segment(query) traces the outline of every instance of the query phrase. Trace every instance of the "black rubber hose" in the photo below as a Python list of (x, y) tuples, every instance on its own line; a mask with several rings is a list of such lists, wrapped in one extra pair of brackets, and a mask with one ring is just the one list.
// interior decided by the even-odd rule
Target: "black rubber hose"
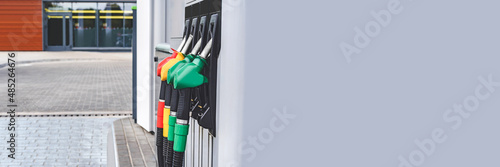
[(163, 166), (164, 157), (163, 152), (163, 128), (159, 128), (164, 126), (162, 124), (163, 118), (163, 111), (164, 107), (165, 93), (166, 85), (167, 85), (165, 81), (163, 81), (161, 82), (160, 91), (159, 100), (157, 112), (157, 131), (156, 136), (157, 136), (156, 140), (157, 146), (157, 150), (158, 164), (161, 166)]
[[(169, 109), (167, 110), (170, 110), (171, 98), (172, 86), (168, 84), (165, 84), (166, 86), (164, 93), (165, 95), (165, 109), (168, 105)], [(165, 165), (167, 161), (168, 143), (168, 138), (163, 134), (162, 133), (163, 137), (163, 155), (164, 159)], [(164, 128), (167, 128), (167, 132), (163, 132), (168, 134), (168, 132), (169, 131), (171, 130), (173, 131), (174, 129), (168, 129), (168, 123), (169, 122), (163, 122)], [(164, 118), (171, 116), (164, 113), (164, 114)], [(169, 166), (167, 165), (169, 167), (171, 167), (171, 165)], [(163, 111), (165, 112), (165, 110)]]
[(164, 161), (162, 153), (163, 153), (163, 137), (162, 135), (158, 135), (159, 134), (163, 134), (163, 128), (157, 128), (157, 141), (156, 139), (157, 148), (157, 152), (158, 164), (160, 167), (164, 166)]
[[(189, 121), (189, 115), (191, 100), (191, 88), (186, 88), (184, 89), (180, 89), (179, 92), (179, 99), (177, 111), (177, 120), (184, 120)], [(185, 151), (184, 150), (180, 150), (176, 151), (174, 149), (173, 162), (174, 167), (182, 167), (182, 163), (183, 165)], [(183, 145), (184, 143), (184, 148), (187, 141), (175, 141), (175, 144), (179, 144)], [(176, 124), (176, 128), (181, 125)], [(177, 138), (177, 132), (175, 137)], [(182, 152), (177, 152), (179, 151), (184, 151)]]
[(184, 152), (180, 152), (174, 151), (173, 158), (174, 159), (173, 163), (173, 167), (182, 167), (183, 165), (184, 156)]
[[(173, 142), (174, 134), (169, 132), (169, 138), (171, 138), (171, 140), (168, 140), (168, 148), (166, 158), (166, 164), (168, 167), (172, 167), (173, 161), (173, 148), (174, 140)], [(171, 109), (171, 113), (174, 112), (176, 112), (178, 107), (178, 90), (174, 89), (171, 86), (171, 97), (170, 101)], [(174, 130), (175, 129), (172, 129), (172, 133)], [(169, 129), (171, 128), (170, 126)]]
[(173, 155), (174, 157), (173, 153), (174, 155), (173, 147), (174, 141), (167, 141), (167, 151), (166, 156), (167, 154), (166, 161), (166, 166), (168, 167), (172, 167), (173, 161)]
[(163, 139), (163, 151), (162, 149), (163, 155), (162, 153), (163, 157), (163, 160), (166, 165), (166, 163), (167, 159), (166, 159), (168, 147), (168, 139), (166, 137), (162, 137)]

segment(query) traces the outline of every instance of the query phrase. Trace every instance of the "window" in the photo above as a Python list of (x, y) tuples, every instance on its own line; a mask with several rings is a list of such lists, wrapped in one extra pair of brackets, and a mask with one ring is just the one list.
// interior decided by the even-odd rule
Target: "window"
[[(59, 46), (63, 45), (63, 27), (66, 23), (66, 28), (70, 27), (68, 26), (69, 22), (70, 21), (66, 20), (65, 24), (63, 18), (60, 14), (55, 14), (58, 13), (69, 13), (71, 9), (72, 4), (69, 2), (44, 2), (45, 9), (44, 7), (44, 9), (47, 14), (47, 28), (48, 26), (47, 35), (47, 45), (50, 46)], [(66, 32), (66, 42), (64, 45), (68, 45), (69, 43), (69, 33)]]
[(122, 35), (124, 34), (124, 18), (123, 3), (118, 3), (111, 2), (107, 3), (98, 3), (99, 15), (99, 46), (104, 47), (124, 47), (124, 39)]
[(133, 14), (131, 9), (132, 7), (137, 5), (134, 3), (125, 3), (124, 6), (125, 6), (124, 10), (124, 21), (125, 19), (124, 28), (124, 34), (122, 35), (124, 39), (124, 46), (127, 47), (131, 47), (132, 45), (133, 26)]
[(96, 15), (97, 3), (88, 3), (74, 2), (73, 5), (72, 17), (73, 19), (73, 43), (74, 47), (97, 47), (97, 40)]
[(53, 10), (51, 11), (58, 10), (70, 10), (72, 9), (72, 5), (71, 2), (44, 2), (45, 9), (48, 10)]
[(47, 24), (46, 33), (47, 46), (58, 46), (65, 45), (69, 46), (71, 41), (73, 47), (132, 47), (133, 19), (132, 6), (136, 5), (135, 3), (113, 2), (104, 2), (43, 2), (44, 6), (44, 12), (46, 16), (45, 24)]

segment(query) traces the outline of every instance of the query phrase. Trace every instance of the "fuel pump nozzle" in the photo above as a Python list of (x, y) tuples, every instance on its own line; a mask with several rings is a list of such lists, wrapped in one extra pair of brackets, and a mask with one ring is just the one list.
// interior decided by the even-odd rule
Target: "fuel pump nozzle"
[[(157, 134), (156, 142), (157, 148), (158, 164), (162, 166), (165, 161), (166, 151), (168, 142), (167, 142), (168, 126), (165, 126), (165, 123), (168, 122), (168, 115), (170, 115), (170, 104), (171, 86), (167, 85), (166, 81), (162, 81), (160, 87), (160, 93), (157, 114)], [(164, 67), (164, 65), (173, 59), (177, 57), (177, 51), (173, 49), (174, 53), (172, 55), (164, 59), (158, 64), (157, 71), (157, 76), (161, 77), (162, 75), (161, 71)], [(183, 41), (179, 47), (179, 49), (183, 49), (186, 38), (183, 38)]]
[[(176, 118), (178, 107), (178, 100), (179, 92), (175, 89), (173, 89), (171, 83), (168, 82), (168, 77), (173, 70), (178, 67), (183, 67), (180, 65), (185, 63), (190, 62), (193, 57), (192, 55), (183, 56), (183, 52), (187, 51), (188, 44), (192, 42), (193, 37), (194, 36), (190, 35), (187, 40), (184, 47), (182, 48), (182, 52), (178, 52), (176, 57), (165, 64), (162, 69), (162, 73), (161, 77), (162, 81), (167, 83), (167, 88), (171, 93), (170, 103), (171, 107), (165, 108), (165, 113), (169, 113), (167, 118), (165, 115), (163, 123), (167, 130), (165, 131), (163, 136), (167, 138), (164, 149), (166, 153), (165, 163), (168, 165), (172, 164), (173, 156), (173, 146), (175, 142), (174, 137), (174, 132), (175, 124), (177, 117)], [(201, 45), (201, 40), (199, 40), (193, 49), (192, 53), (197, 53)]]
[(191, 98), (191, 89), (200, 85), (207, 82), (207, 78), (199, 73), (206, 63), (205, 58), (207, 57), (212, 45), (211, 39), (203, 50), (201, 55), (199, 56), (194, 55), (191, 62), (187, 62), (182, 65), (174, 70), (173, 73), (169, 73), (169, 76), (174, 76), (169, 78), (173, 80), (174, 88), (179, 90), (179, 108), (177, 114), (177, 120), (175, 125), (174, 138), (174, 159), (173, 163), (174, 167), (181, 167), (184, 160), (184, 155), (188, 132), (189, 134), (189, 114)]

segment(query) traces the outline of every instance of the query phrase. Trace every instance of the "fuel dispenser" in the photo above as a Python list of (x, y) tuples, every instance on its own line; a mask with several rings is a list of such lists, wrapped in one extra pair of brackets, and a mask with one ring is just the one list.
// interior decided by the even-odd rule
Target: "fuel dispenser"
[[(183, 59), (185, 57), (176, 50), (172, 49), (173, 53), (172, 55), (164, 59), (159, 63), (158, 62), (157, 73), (161, 80), (160, 94), (159, 101), (157, 116), (157, 158), (159, 166), (165, 166), (164, 163), (166, 164), (166, 160), (167, 152), (169, 144), (173, 146), (173, 143), (169, 143), (168, 138), (169, 128), (168, 123), (171, 110), (172, 99), (177, 99), (176, 94), (172, 95), (172, 90), (171, 86), (167, 84), (166, 79), (166, 71), (176, 62)], [(181, 43), (178, 49), (179, 50), (183, 49), (187, 40), (187, 35), (185, 34)], [(158, 50), (162, 49), (162, 45), (158, 45), (156, 49), (158, 55)], [(177, 101), (175, 100), (173, 107), (175, 107), (173, 111), (175, 112)], [(163, 48), (164, 51), (167, 48)]]
[(158, 116), (157, 121), (157, 125), (162, 124), (162, 137), (156, 139), (162, 143), (160, 145), (157, 141), (159, 166), (175, 167), (190, 166), (213, 166), (213, 142), (216, 135), (216, 111), (217, 83), (217, 62), (219, 57), (220, 43), (220, 10), (202, 10), (201, 5), (186, 8), (186, 16), (189, 17), (185, 22), (182, 42), (177, 50), (172, 49), (173, 55), (160, 62), (158, 68), (160, 77), (162, 81), (160, 96), (159, 108), (162, 108), (162, 118)]
[[(158, 70), (162, 83), (160, 95), (157, 123), (159, 129), (158, 134), (163, 133), (162, 137), (157, 137), (158, 157), (159, 165), (171, 167), (194, 166), (194, 164), (211, 166), (212, 161), (213, 139), (215, 136), (215, 116), (216, 112), (215, 107), (218, 50), (220, 49), (220, 38), (217, 26), (220, 22), (218, 13), (213, 13), (205, 16), (196, 17), (186, 20), (185, 33), (178, 51), (172, 49), (174, 53), (159, 63)], [(206, 156), (203, 147), (208, 148)], [(185, 159), (190, 159), (189, 166), (185, 160)], [(162, 133), (159, 124), (162, 124)], [(186, 146), (192, 149), (186, 150)]]
[(172, 83), (168, 79), (168, 74), (171, 68), (174, 68), (178, 63), (190, 58), (189, 55), (185, 57), (183, 53), (186, 53), (187, 49), (191, 46), (191, 42), (193, 39), (193, 34), (189, 33), (195, 31), (189, 31), (189, 20), (187, 20), (185, 27), (185, 35), (188, 39), (186, 41), (181, 43), (184, 45), (181, 52), (177, 52), (177, 58), (167, 63), (162, 70), (162, 80), (166, 81), (170, 91), (171, 91), (172, 97), (170, 103), (172, 105), (170, 109), (170, 113), (168, 119), (168, 121), (164, 121), (166, 127), (168, 123), (169, 130), (167, 136), (167, 146), (164, 150), (166, 155), (165, 163), (169, 166), (171, 166), (173, 157), (174, 134), (175, 124), (178, 108), (178, 91), (172, 90)]
[[(191, 53), (183, 60), (174, 65), (168, 72), (167, 83), (173, 84), (174, 91), (178, 91), (179, 95), (178, 110), (177, 110), (174, 134), (174, 144), (173, 167), (179, 167), (183, 165), (188, 166), (194, 166), (194, 164), (203, 165), (203, 144), (207, 143), (209, 151), (206, 156), (210, 165), (212, 161), (212, 143), (215, 136), (215, 98), (211, 99), (210, 96), (215, 97), (216, 90), (216, 61), (218, 57), (218, 51), (219, 47), (217, 34), (217, 24), (219, 23), (218, 14), (211, 14), (208, 27), (202, 22), (202, 26), (199, 26), (199, 33), (194, 35), (199, 35), (201, 38), (195, 44)], [(205, 129), (209, 131), (206, 142), (203, 139)], [(194, 129), (188, 127), (198, 127), (199, 131), (196, 134)], [(203, 42), (205, 45), (200, 53), (199, 49)], [(186, 146), (190, 143), (190, 150), (186, 150)], [(208, 29), (208, 33), (205, 33), (204, 27)], [(209, 82), (212, 77), (214, 82)], [(197, 140), (194, 136), (198, 136)]]

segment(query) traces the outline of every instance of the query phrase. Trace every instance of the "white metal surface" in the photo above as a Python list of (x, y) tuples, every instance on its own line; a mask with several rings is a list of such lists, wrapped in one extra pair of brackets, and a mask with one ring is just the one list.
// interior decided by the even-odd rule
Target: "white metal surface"
[(152, 46), (155, 46), (160, 43), (164, 43), (165, 41), (165, 36), (166, 30), (165, 32), (166, 15), (166, 11), (165, 6), (166, 8), (166, 4), (165, 0), (154, 0), (153, 8), (154, 8), (153, 14), (153, 18), (154, 34), (153, 39), (154, 45)]
[(173, 48), (177, 48), (180, 44), (181, 43), (184, 25), (184, 11), (185, 3), (184, 1), (176, 0), (166, 0), (166, 19), (166, 31), (166, 43), (169, 43)]
[(153, 68), (154, 64), (153, 59), (154, 55), (153, 48), (154, 50), (153, 39), (153, 0), (142, 0), (137, 2), (137, 64), (137, 123), (145, 129), (149, 131), (154, 131), (154, 120), (150, 119), (154, 116), (154, 108), (153, 103), (156, 102), (152, 92), (154, 84), (153, 80), (154, 74)]
[[(211, 166), (212, 161), (214, 166), (233, 166), (239, 164), (241, 155), (237, 154), (239, 146), (238, 145), (242, 139), (242, 124), (244, 76), (245, 39), (245, 12), (243, 3), (237, 6), (229, 6), (225, 8), (228, 4), (222, 3), (223, 12), (221, 18), (223, 23), (218, 28), (222, 28), (221, 41), (221, 47), (218, 72), (220, 76), (225, 76), (218, 78), (217, 113), (217, 137), (213, 138), (206, 130), (198, 130), (198, 125), (196, 121), (192, 121), (190, 126), (194, 126), (196, 130), (190, 131), (188, 139), (193, 139), (198, 141), (188, 141), (186, 148), (186, 156), (185, 161), (187, 166), (194, 166), (200, 164), (203, 166)], [(184, 24), (184, 6), (199, 2), (201, 0), (187, 4), (180, 1), (168, 0), (163, 4), (157, 0), (142, 0), (137, 2), (138, 20), (138, 35), (138, 71), (137, 73), (138, 79), (137, 83), (138, 87), (138, 124), (145, 128), (146, 130), (153, 131), (155, 126), (154, 117), (154, 106), (157, 102), (152, 91), (154, 87), (154, 64), (153, 60), (154, 54), (154, 47), (157, 43), (162, 42), (170, 43), (175, 49), (181, 43)], [(158, 6), (166, 6), (166, 11), (160, 12)], [(194, 153), (190, 150), (203, 151), (200, 154)], [(162, 27), (161, 19), (165, 19), (164, 27)], [(165, 33), (160, 32), (163, 28)], [(224, 87), (223, 91), (219, 87)]]
[[(221, 25), (218, 26), (221, 28), (221, 49), (219, 59), (218, 73), (217, 112), (217, 138), (210, 135), (206, 129), (193, 131), (191, 127), (187, 137), (188, 141), (186, 146), (185, 163), (186, 166), (196, 166), (200, 165), (205, 167), (218, 166), (240, 166), (241, 155), (239, 150), (242, 139), (243, 112), (244, 79), (245, 37), (245, 8), (244, 3), (239, 3), (238, 5), (223, 3), (222, 8)], [(189, 125), (198, 129), (198, 122), (192, 121)], [(202, 51), (203, 57), (207, 57), (208, 52)], [(199, 1), (187, 3), (186, 6), (202, 1)], [(196, 151), (202, 151), (197, 154)]]
[(217, 136), (214, 140), (214, 166), (220, 166), (224, 167), (231, 166), (238, 166), (241, 160), (241, 156), (239, 150), (242, 139), (242, 132), (244, 120), (242, 116), (244, 107), (244, 87), (245, 83), (244, 76), (245, 72), (244, 68), (245, 54), (245, 39), (246, 33), (245, 8), (244, 1), (236, 5), (222, 2), (221, 27), (221, 48), (219, 58), (218, 73), (217, 112)]

